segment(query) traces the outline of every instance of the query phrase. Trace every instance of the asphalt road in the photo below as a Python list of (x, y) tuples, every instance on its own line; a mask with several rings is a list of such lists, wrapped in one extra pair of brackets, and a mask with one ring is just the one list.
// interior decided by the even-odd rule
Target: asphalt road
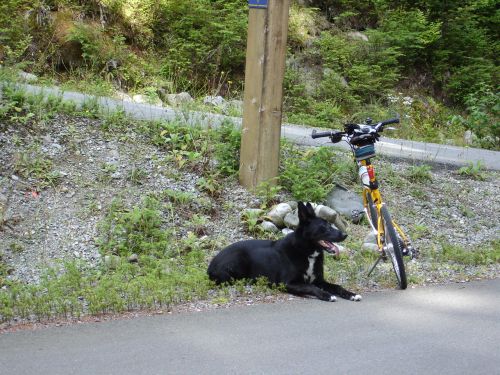
[[(170, 121), (178, 119), (188, 124), (195, 125), (203, 124), (207, 126), (216, 127), (225, 121), (229, 121), (237, 126), (241, 126), (242, 119), (204, 112), (178, 110), (171, 108), (131, 102), (104, 97), (98, 97), (70, 91), (63, 91), (56, 87), (44, 87), (26, 84), (19, 84), (18, 86), (33, 94), (37, 94), (61, 96), (66, 100), (70, 100), (78, 104), (95, 100), (99, 103), (101, 110), (112, 112), (120, 110), (133, 118), (143, 120), (166, 120)], [(500, 152), (473, 148), (465, 148), (439, 144), (409, 141), (387, 138), (383, 138), (377, 144), (377, 153), (391, 157), (434, 163), (462, 166), (481, 162), (484, 168), (495, 170), (500, 170)], [(298, 144), (314, 146), (325, 145), (344, 149), (348, 146), (343, 142), (333, 145), (326, 139), (316, 140), (310, 139), (311, 128), (290, 124), (282, 124), (282, 136)], [(0, 83), (0, 96), (2, 87)]]
[(343, 300), (333, 303), (301, 299), (280, 303), (238, 307), (193, 313), (186, 313), (49, 328), (33, 331), (22, 331), (0, 335), (0, 374), (10, 375), (35, 374), (121, 374), (371, 374), (454, 374), (500, 374), (500, 279), (488, 281), (366, 294), (363, 301), (358, 303)]

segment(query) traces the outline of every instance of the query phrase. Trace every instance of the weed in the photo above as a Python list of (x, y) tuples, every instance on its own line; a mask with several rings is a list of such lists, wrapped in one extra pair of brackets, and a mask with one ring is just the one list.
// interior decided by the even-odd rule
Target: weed
[(206, 225), (207, 225), (209, 221), (209, 217), (204, 215), (194, 214), (188, 223), (188, 225), (197, 236), (201, 236), (206, 234)]
[(119, 110), (114, 112), (109, 113), (103, 116), (101, 123), (100, 121), (100, 126), (101, 130), (107, 134), (116, 135), (122, 134), (127, 132), (132, 126), (130, 118), (126, 115), (124, 111)]
[(135, 167), (128, 173), (127, 180), (137, 185), (140, 185), (146, 180), (148, 176), (147, 172), (143, 169), (139, 167)]
[(236, 174), (239, 169), (240, 158), (239, 157), (241, 141), (241, 131), (237, 128), (229, 121), (224, 121), (220, 127), (216, 130), (215, 157), (217, 164), (216, 168), (225, 176), (231, 176)]
[(500, 263), (500, 240), (492, 240), (489, 244), (484, 244), (479, 247), (470, 249), (466, 249), (460, 246), (450, 244), (446, 242), (441, 243), (441, 251), (433, 250), (431, 256), (436, 260), (440, 262), (449, 262), (467, 265), (486, 265), (496, 263)]
[(303, 150), (284, 142), (282, 149), (282, 169), (280, 177), (280, 185), (284, 187), (291, 192), (294, 198), (305, 201), (321, 201), (331, 189), (333, 185), (332, 177), (334, 172), (334, 164), (332, 161), (334, 154), (331, 148), (323, 147), (316, 149)]
[(394, 169), (390, 163), (381, 163), (377, 169), (380, 175), (380, 180), (396, 188), (402, 188), (407, 186), (407, 182), (401, 175), (401, 174), (394, 170)]
[(2, 88), (2, 95), (0, 98), (0, 119), (6, 119), (17, 124), (27, 125), (36, 122), (38, 126), (42, 122), (52, 118), (59, 113), (63, 113), (70, 114), (75, 113), (76, 107), (75, 102), (64, 101), (61, 96), (51, 95), (45, 96), (43, 92), (36, 94), (29, 94), (22, 90), (14, 86), (4, 85)]
[(423, 183), (432, 181), (432, 176), (431, 172), (432, 168), (428, 165), (423, 164), (425, 165), (415, 166), (411, 166), (408, 170), (406, 174), (407, 177), (410, 181), (415, 182)]
[(258, 224), (262, 223), (262, 217), (261, 217), (264, 212), (263, 210), (259, 209), (248, 209), (243, 212), (241, 216), (241, 220), (245, 225), (250, 233), (252, 234), (256, 234), (261, 233), (261, 228)]
[(427, 237), (431, 234), (430, 230), (426, 225), (420, 224), (416, 224), (412, 227), (412, 231), (411, 238), (414, 240)]
[(109, 163), (105, 162), (107, 163), (102, 163), (100, 167), (100, 172), (98, 176), (97, 177), (98, 181), (105, 183), (109, 183), (112, 179), (112, 175), (118, 170), (118, 166), (113, 163)]
[(96, 97), (92, 97), (87, 99), (86, 99), (81, 106), (78, 112), (83, 116), (91, 118), (99, 118), (100, 116), (100, 107), (98, 99)]
[(479, 161), (475, 164), (471, 163), (467, 166), (462, 167), (458, 170), (458, 174), (461, 176), (467, 177), (472, 179), (481, 181), (485, 181), (487, 177), (486, 173), (484, 171), (484, 167), (483, 162)]
[(343, 285), (349, 288), (354, 288), (364, 283), (366, 278), (366, 271), (375, 261), (377, 257), (377, 254), (373, 252), (363, 251), (357, 251), (352, 254), (354, 255), (342, 254), (338, 258), (330, 257), (325, 257), (325, 278), (329, 279), (336, 283)]
[(422, 190), (414, 187), (410, 192), (411, 196), (412, 196), (420, 200), (425, 200), (427, 195), (426, 195), (425, 191)]
[(100, 225), (101, 236), (99, 240), (99, 245), (100, 251), (104, 254), (113, 254), (121, 256), (128, 256), (133, 253), (138, 254), (152, 255), (157, 257), (161, 257), (168, 253), (170, 249), (169, 242), (170, 238), (170, 234), (162, 228), (162, 221), (159, 209), (159, 202), (152, 197), (146, 197), (143, 201), (141, 206), (137, 206), (127, 210), (120, 201), (114, 201), (111, 206), (104, 221)]
[[(4, 256), (3, 252), (0, 252), (0, 288), (4, 286), (5, 285), (7, 281), (7, 277), (11, 271), (6, 262), (4, 258)], [(0, 316), (1, 314), (1, 304), (2, 300), (0, 295)]]
[(38, 285), (30, 285), (14, 282), (8, 282), (5, 288), (0, 289), (0, 321), (7, 321), (15, 317), (26, 319), (34, 317), (39, 320), (55, 316), (70, 317), (77, 317), (85, 313), (96, 314), (168, 306), (174, 303), (207, 297), (208, 292), (212, 285), (206, 274), (205, 252), (195, 249), (183, 255), (182, 260), (172, 258), (160, 259), (141, 257), (139, 265), (122, 262), (114, 270), (89, 268), (84, 262), (66, 262), (60, 267), (46, 270)]
[(279, 202), (278, 193), (284, 188), (281, 186), (276, 184), (276, 179), (272, 179), (274, 180), (261, 182), (255, 189), (255, 193), (259, 198), (261, 202), (261, 208), (266, 208), (271, 206)]
[(11, 242), (9, 246), (10, 251), (12, 251), (14, 253), (20, 253), (24, 251), (24, 246), (21, 244), (17, 242)]
[(461, 213), (464, 217), (471, 218), (475, 216), (474, 212), (469, 208), (463, 205), (461, 205), (460, 204), (459, 209)]
[(217, 197), (221, 194), (222, 190), (223, 187), (219, 181), (219, 175), (217, 174), (213, 174), (203, 177), (199, 178), (196, 183), (197, 187), (208, 194), (213, 197)]
[(14, 157), (14, 171), (22, 177), (26, 179), (33, 179), (36, 186), (37, 187), (42, 189), (48, 186), (55, 186), (60, 180), (62, 176), (59, 172), (53, 170), (53, 164), (52, 160), (42, 153), (39, 145), (33, 144), (28, 149), (16, 153)]
[(196, 200), (196, 195), (192, 193), (188, 192), (185, 192), (171, 189), (167, 189), (162, 192), (162, 197), (166, 198), (173, 203), (177, 204), (181, 206), (186, 206), (190, 204)]

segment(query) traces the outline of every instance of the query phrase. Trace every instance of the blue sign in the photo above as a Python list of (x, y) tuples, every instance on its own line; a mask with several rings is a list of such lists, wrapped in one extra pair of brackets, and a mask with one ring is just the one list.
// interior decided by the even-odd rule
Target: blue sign
[(251, 8), (255, 8), (266, 9), (268, 6), (268, 0), (248, 0), (249, 7)]

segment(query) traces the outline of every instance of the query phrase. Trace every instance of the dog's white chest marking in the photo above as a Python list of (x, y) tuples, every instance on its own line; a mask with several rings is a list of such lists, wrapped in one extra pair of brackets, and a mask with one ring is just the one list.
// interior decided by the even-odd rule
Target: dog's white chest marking
[(305, 282), (311, 283), (315, 280), (314, 269), (314, 265), (317, 257), (320, 253), (316, 250), (313, 254), (308, 257), (309, 264), (307, 269), (306, 272), (303, 277)]

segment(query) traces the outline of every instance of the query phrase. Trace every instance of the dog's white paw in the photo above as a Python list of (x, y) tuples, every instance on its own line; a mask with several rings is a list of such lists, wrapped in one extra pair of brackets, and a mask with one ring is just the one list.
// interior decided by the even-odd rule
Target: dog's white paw
[(330, 295), (330, 302), (334, 302), (338, 300), (337, 299), (336, 297), (332, 295), (331, 297)]
[(355, 301), (357, 302), (362, 300), (362, 296), (360, 295), (355, 295), (350, 298), (351, 301)]

